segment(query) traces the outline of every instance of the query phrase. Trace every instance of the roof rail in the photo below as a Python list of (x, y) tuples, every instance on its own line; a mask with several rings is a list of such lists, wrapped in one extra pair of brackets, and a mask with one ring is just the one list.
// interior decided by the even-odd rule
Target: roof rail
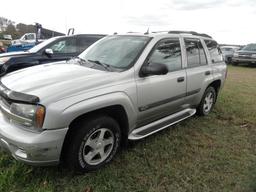
[(152, 33), (164, 33), (164, 32), (168, 33), (170, 31), (152, 31)]
[(168, 31), (169, 34), (181, 34), (182, 33), (195, 35), (204, 37), (213, 38), (211, 36), (203, 33), (198, 33), (194, 31)]

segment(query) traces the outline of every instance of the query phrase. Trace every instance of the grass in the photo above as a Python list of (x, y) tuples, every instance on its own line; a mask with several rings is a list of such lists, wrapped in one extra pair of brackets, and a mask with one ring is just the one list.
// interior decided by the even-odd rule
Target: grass
[(232, 191), (236, 192), (245, 191), (256, 191), (256, 73), (256, 68), (242, 67), (229, 67), (228, 76), (225, 86), (220, 95), (214, 110), (208, 117), (199, 117), (195, 116), (161, 132), (138, 142), (133, 143), (126, 149), (121, 151), (117, 156), (112, 163), (99, 171), (82, 175), (74, 175), (68, 171), (57, 167), (39, 168), (25, 165), (14, 160), (6, 154), (0, 153), (0, 192), (10, 191), (14, 192), (27, 191), (63, 191), (100, 192), (105, 191), (124, 192), (122, 191), (135, 192), (194, 191)]

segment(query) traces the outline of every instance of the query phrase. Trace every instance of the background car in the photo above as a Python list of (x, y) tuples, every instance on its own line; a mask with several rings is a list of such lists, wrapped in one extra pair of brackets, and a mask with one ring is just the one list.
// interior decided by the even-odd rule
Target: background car
[(244, 47), (240, 50), (235, 52), (233, 55), (232, 59), (232, 63), (233, 65), (244, 64), (256, 64), (256, 43), (253, 43), (249, 44)]
[(234, 52), (240, 49), (240, 47), (236, 46), (224, 46), (220, 47), (221, 50), (223, 55), (224, 61), (228, 64), (230, 64), (232, 61), (232, 59)]
[(47, 63), (60, 61), (67, 60), (78, 55), (92, 44), (106, 35), (92, 34), (79, 34), (81, 35), (64, 36), (54, 37), (43, 42), (25, 52), (19, 52), (5, 53), (0, 55), (0, 77), (10, 72), (27, 67), (43, 64)]

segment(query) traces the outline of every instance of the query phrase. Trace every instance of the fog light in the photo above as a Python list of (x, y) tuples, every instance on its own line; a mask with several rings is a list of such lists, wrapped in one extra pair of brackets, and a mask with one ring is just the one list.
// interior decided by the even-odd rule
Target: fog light
[(26, 159), (27, 158), (27, 154), (24, 150), (20, 149), (18, 149), (15, 153), (16, 156), (21, 158)]

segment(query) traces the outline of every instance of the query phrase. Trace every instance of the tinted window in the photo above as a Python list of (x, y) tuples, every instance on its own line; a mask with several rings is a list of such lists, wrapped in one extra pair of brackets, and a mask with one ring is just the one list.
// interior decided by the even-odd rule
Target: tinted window
[(205, 40), (206, 45), (209, 51), (211, 58), (213, 62), (220, 62), (224, 59), (222, 59), (222, 54), (220, 48), (219, 49), (218, 45), (216, 41), (209, 40)]
[(169, 39), (167, 40), (163, 40), (158, 43), (149, 59), (149, 63), (153, 63), (158, 64), (156, 63), (164, 64), (166, 65), (169, 71), (174, 71), (178, 70), (182, 68), (181, 59), (181, 49), (179, 39)]
[(221, 48), (222, 51), (232, 51), (234, 49), (230, 48)]
[(51, 38), (42, 42), (39, 44), (30, 49), (29, 48), (29, 52), (36, 52), (44, 48), (48, 48), (46, 47), (54, 41), (56, 41), (56, 39), (60, 38), (58, 37), (54, 37), (52, 38)]
[(256, 44), (250, 44), (246, 45), (243, 49), (242, 47), (242, 50), (251, 51), (256, 51)]
[(78, 43), (78, 48), (79, 52), (81, 52), (88, 48), (88, 47), (101, 38), (103, 37), (100, 36), (93, 36), (89, 37), (80, 37), (77, 39)]
[(206, 56), (202, 45), (199, 39), (185, 39), (185, 43), (187, 56), (187, 64), (188, 68), (195, 67), (202, 65), (206, 65), (207, 63)]
[(76, 53), (77, 51), (76, 42), (74, 38), (65, 38), (67, 39), (63, 39), (56, 42), (52, 45), (49, 48), (53, 50), (53, 52), (58, 54), (59, 53)]

